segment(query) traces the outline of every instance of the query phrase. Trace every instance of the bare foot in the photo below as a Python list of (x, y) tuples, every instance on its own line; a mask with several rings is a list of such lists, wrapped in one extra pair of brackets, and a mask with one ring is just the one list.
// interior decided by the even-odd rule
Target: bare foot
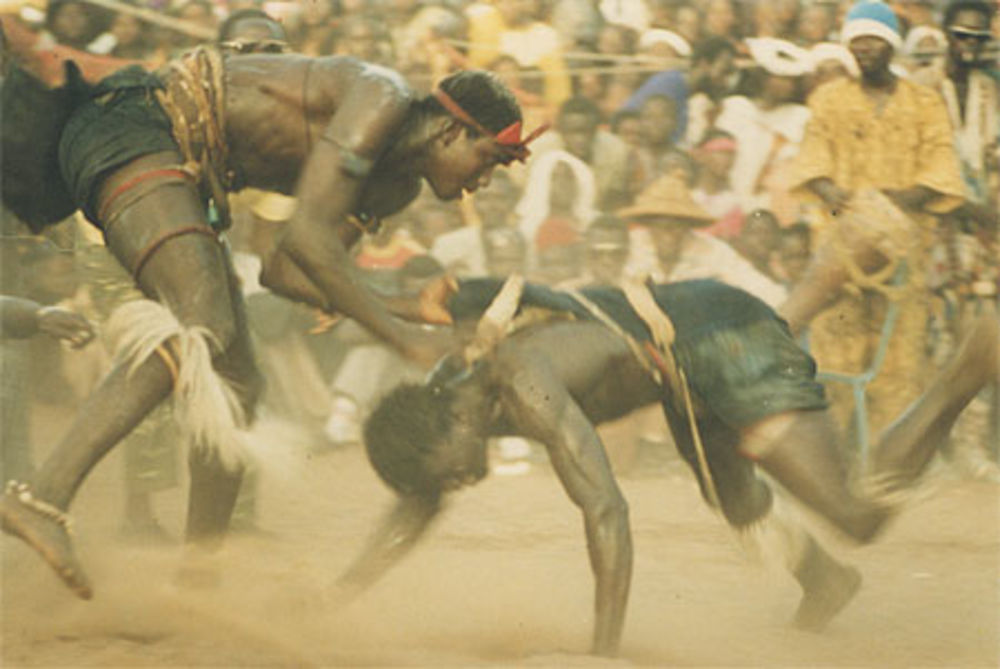
[(860, 587), (862, 580), (861, 574), (856, 568), (838, 563), (827, 567), (819, 578), (805, 590), (793, 620), (793, 626), (805, 631), (819, 632), (853, 599)]
[(45, 515), (20, 501), (14, 494), (6, 493), (0, 496), (0, 518), (4, 531), (20, 538), (36, 551), (51, 566), (58, 576), (71, 591), (82, 599), (90, 599), (93, 595), (91, 584), (75, 556), (70, 538), (65, 527), (56, 520)]

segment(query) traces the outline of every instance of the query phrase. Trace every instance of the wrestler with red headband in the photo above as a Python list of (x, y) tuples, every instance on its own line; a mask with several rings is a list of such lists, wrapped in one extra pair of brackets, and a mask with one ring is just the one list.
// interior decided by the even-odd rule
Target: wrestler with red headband
[(517, 120), (496, 133), (492, 133), (484, 127), (443, 90), (439, 88), (433, 92), (434, 98), (450, 113), (457, 119), (475, 130), (480, 134), (488, 137), (492, 136), (497, 145), (507, 156), (506, 160), (502, 160), (502, 164), (506, 165), (516, 160), (524, 163), (530, 155), (530, 151), (526, 146), (547, 130), (549, 126), (545, 124), (537, 128), (526, 137), (522, 139), (522, 120)]
[[(32, 146), (52, 146), (51, 152), (3, 153), (32, 163), (30, 171), (4, 169), (4, 204), (37, 230), (79, 209), (102, 231), (108, 247), (148, 298), (125, 305), (106, 326), (117, 347), (117, 362), (58, 444), (30, 486), (25, 481), (10, 481), (0, 499), (2, 529), (28, 542), (78, 596), (89, 599), (93, 589), (72, 549), (68, 508), (92, 468), (157, 405), (172, 396), (179, 423), (189, 428), (191, 488), (186, 538), (196, 547), (215, 547), (227, 529), (243, 471), (242, 430), (250, 425), (262, 383), (252, 353), (239, 284), (221, 236), (228, 225), (227, 193), (247, 186), (296, 196), (297, 205), (274, 247), (262, 259), (261, 284), (283, 296), (351, 317), (405, 356), (428, 366), (453, 348), (452, 334), (399, 320), (392, 313), (428, 318), (431, 300), (394, 305), (393, 312), (354, 275), (349, 248), (381, 218), (399, 212), (417, 197), (424, 180), (441, 199), (454, 199), (488, 184), (494, 167), (527, 158), (527, 145), (538, 133), (521, 138), (521, 113), (515, 98), (493, 74), (466, 70), (444, 78), (433, 95), (420, 96), (396, 72), (349, 58), (266, 53), (233, 55), (202, 47), (152, 73), (127, 67), (92, 87), (70, 76), (74, 88), (53, 92), (7, 77), (3, 89), (4, 110), (30, 87), (34, 106), (75, 101), (67, 120), (30, 128)], [(30, 181), (26, 191), (7, 187), (16, 174), (48, 174), (61, 183), (43, 198)]]

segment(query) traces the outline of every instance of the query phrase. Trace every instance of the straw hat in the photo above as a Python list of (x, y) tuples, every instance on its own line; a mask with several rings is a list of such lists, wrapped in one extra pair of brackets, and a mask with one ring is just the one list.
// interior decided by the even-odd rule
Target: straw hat
[[(693, 200), (686, 184), (680, 176), (666, 175), (656, 180), (642, 191), (637, 197), (635, 203), (618, 211), (618, 216), (624, 219), (663, 218), (671, 219), (669, 223), (679, 223), (697, 227), (706, 227), (714, 222), (715, 218)], [(652, 223), (667, 223), (664, 221), (648, 221)]]

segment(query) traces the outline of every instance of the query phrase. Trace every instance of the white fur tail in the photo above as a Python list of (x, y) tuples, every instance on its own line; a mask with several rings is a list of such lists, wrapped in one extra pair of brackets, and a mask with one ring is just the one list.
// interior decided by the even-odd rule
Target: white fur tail
[(114, 311), (105, 328), (118, 363), (128, 364), (130, 375), (162, 345), (171, 340), (172, 344), (168, 349), (176, 358), (178, 376), (173, 393), (175, 417), (192, 447), (213, 450), (227, 468), (234, 469), (246, 461), (241, 434), (246, 425), (246, 417), (236, 393), (229, 383), (217, 373), (212, 364), (212, 346), (219, 344), (208, 329), (199, 326), (185, 327), (168, 308), (152, 300), (136, 300), (125, 304)]

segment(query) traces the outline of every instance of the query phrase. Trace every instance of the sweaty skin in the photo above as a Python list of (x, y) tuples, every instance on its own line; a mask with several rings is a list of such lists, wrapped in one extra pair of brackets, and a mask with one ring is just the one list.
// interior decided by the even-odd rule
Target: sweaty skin
[[(298, 207), (271, 253), (264, 258), (261, 283), (281, 295), (349, 316), (407, 357), (428, 366), (454, 347), (448, 330), (433, 331), (397, 319), (354, 274), (347, 250), (361, 235), (354, 216), (385, 216), (401, 210), (416, 196), (422, 178), (440, 198), (453, 199), (487, 184), (495, 166), (510, 159), (493, 138), (472, 132), (448, 114), (418, 113), (412, 92), (396, 73), (348, 58), (260, 54), (228, 58), (225, 68), (225, 142), (236, 184), (296, 195)], [(158, 171), (175, 168), (185, 160), (175, 151), (146, 154), (104, 174), (90, 205), (101, 215), (107, 246), (122, 266), (138, 274), (137, 284), (146, 296), (166, 308), (186, 332), (206, 331), (214, 371), (231, 386), (246, 418), (251, 421), (263, 384), (255, 365), (241, 290), (229, 256), (211, 233), (202, 197), (194, 185), (184, 180), (150, 181), (134, 191), (131, 185)], [(93, 392), (32, 483), (32, 497), (65, 513), (91, 469), (174, 390), (173, 367), (160, 355), (152, 355), (136, 364), (117, 364)], [(188, 541), (211, 549), (225, 535), (242, 476), (242, 467), (226, 468), (211, 448), (190, 453), (191, 485), (186, 534)], [(78, 596), (89, 599), (93, 589), (75, 556), (65, 526), (15, 495), (0, 496), (2, 529), (28, 542)], [(104, 209), (122, 186), (134, 195)]]
[[(455, 381), (457, 399), (452, 412), (458, 422), (442, 447), (442, 487), (438, 493), (401, 495), (359, 556), (339, 579), (335, 596), (343, 604), (374, 583), (418, 543), (442, 508), (442, 494), (485, 476), (486, 437), (514, 434), (544, 443), (553, 467), (568, 494), (584, 515), (588, 552), (595, 579), (595, 617), (591, 651), (596, 654), (614, 655), (620, 645), (632, 571), (632, 546), (627, 507), (594, 426), (663, 399), (663, 389), (653, 383), (623, 340), (598, 323), (559, 322), (527, 328), (508, 337), (470, 374)], [(864, 543), (873, 539), (895, 509), (881, 500), (860, 497), (849, 488), (845, 470), (838, 458), (838, 435), (826, 411), (779, 412), (740, 430), (733, 448), (744, 454), (755, 453), (758, 465), (850, 538)], [(956, 355), (940, 372), (939, 380), (887, 429), (874, 453), (872, 471), (894, 492), (915, 482), (944, 440), (961, 411), (986, 383), (995, 383), (1000, 375), (1000, 331), (996, 314), (981, 317)], [(827, 621), (855, 594), (857, 583), (813, 587), (800, 581), (804, 588), (803, 605)], [(810, 537), (811, 550), (821, 550)], [(831, 574), (843, 572), (834, 563)]]
[[(591, 652), (611, 656), (619, 649), (632, 573), (632, 545), (627, 504), (616, 482), (595, 424), (626, 415), (636, 408), (659, 400), (661, 392), (622, 340), (601, 325), (590, 323), (563, 323), (531, 331), (530, 336), (514, 336), (501, 343), (492, 362), (477, 369), (462, 388), (463, 399), (472, 405), (467, 440), (455, 440), (455, 453), (484, 448), (486, 436), (515, 434), (540, 441), (546, 448), (553, 467), (569, 497), (583, 514), (590, 562), (595, 578), (595, 618)], [(363, 591), (416, 545), (442, 507), (439, 497), (402, 496), (363, 552), (339, 581), (338, 596), (345, 600)], [(479, 464), (467, 467), (469, 475), (457, 474), (454, 489), (485, 475), (485, 469)], [(566, 348), (567, 337), (571, 337), (575, 345)]]

